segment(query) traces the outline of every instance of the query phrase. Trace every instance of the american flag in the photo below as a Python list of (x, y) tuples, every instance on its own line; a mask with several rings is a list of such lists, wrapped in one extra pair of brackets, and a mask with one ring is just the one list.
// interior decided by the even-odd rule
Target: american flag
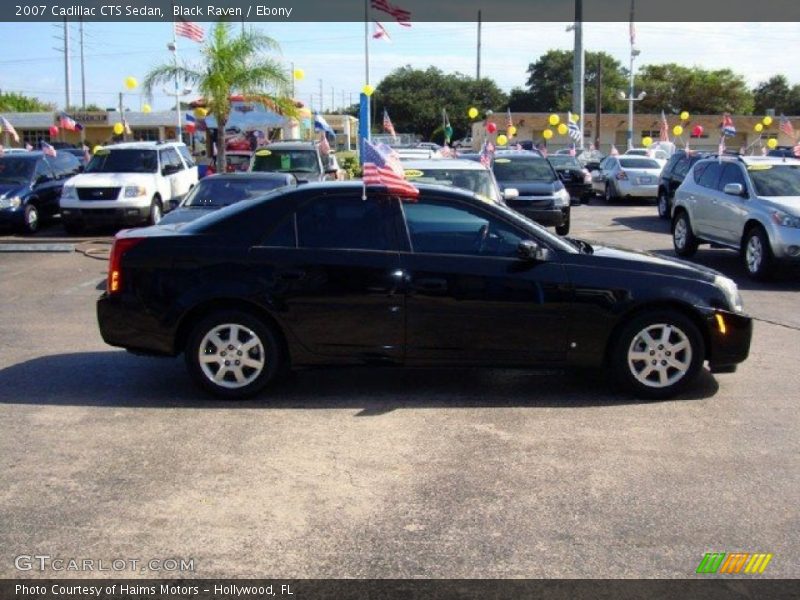
[(394, 127), (386, 109), (384, 109), (383, 116), (383, 127), (384, 131), (390, 134), (395, 141), (397, 137)]
[(8, 120), (4, 117), (0, 117), (0, 131), (5, 130), (14, 138), (15, 142), (19, 143), (19, 136), (15, 129)]
[(615, 145), (612, 144), (610, 151), (610, 156), (618, 156), (619, 154), (619, 152)]
[(189, 39), (196, 42), (200, 43), (204, 41), (204, 30), (201, 26), (193, 22), (180, 19), (180, 20), (175, 21), (174, 26), (175, 34)]
[(479, 157), (479, 162), (487, 168), (491, 166), (491, 162), (494, 154), (495, 148), (494, 144), (490, 142), (486, 141), (483, 145)]
[(379, 21), (374, 21), (374, 30), (372, 35), (373, 39), (384, 40), (391, 43), (391, 38), (388, 32)]
[(792, 124), (790, 120), (786, 118), (784, 114), (780, 114), (780, 119), (779, 130), (785, 134), (792, 139), (796, 138), (795, 137), (795, 132)]
[(579, 126), (572, 113), (568, 112), (568, 136), (577, 142), (581, 141), (581, 131)]
[(61, 128), (70, 131), (78, 131), (83, 130), (83, 126), (72, 118), (66, 113), (61, 113), (59, 120), (59, 124)]
[(403, 26), (410, 27), (411, 13), (407, 10), (392, 4), (386, 0), (371, 0), (371, 4), (372, 8), (386, 13), (394, 17), (399, 24)]
[(329, 155), (331, 152), (331, 148), (327, 139), (327, 134), (324, 132), (322, 132), (319, 145), (319, 152), (323, 155)]
[(574, 143), (571, 143), (569, 147), (569, 156), (573, 156), (572, 157), (576, 156), (576, 147)]
[(633, 20), (633, 13), (631, 13), (631, 19), (629, 27), (630, 41), (631, 46), (635, 45), (636, 33), (635, 24)]
[(793, 148), (793, 155), (796, 157), (800, 158), (800, 142), (798, 142)]
[(364, 139), (363, 176), (364, 185), (385, 185), (389, 192), (406, 198), (416, 199), (419, 195), (419, 190), (406, 180), (402, 166), (397, 158), (387, 153), (383, 147), (378, 148), (371, 144), (368, 140)]
[(452, 158), (453, 156), (453, 152), (451, 148), (446, 144), (445, 144), (440, 151), (440, 156), (443, 158)]
[(659, 137), (660, 141), (665, 142), (669, 142), (669, 132), (667, 118), (663, 109), (661, 115), (661, 120)]
[(41, 144), (41, 149), (44, 155), (51, 157), (56, 157), (57, 154), (55, 148), (46, 142), (42, 141)]
[(723, 136), (731, 137), (736, 135), (736, 130), (731, 117), (729, 113), (725, 113), (723, 116), (722, 127), (722, 132)]
[(89, 146), (85, 144), (84, 143), (82, 147), (84, 154), (84, 158), (87, 163), (91, 160), (91, 154)]

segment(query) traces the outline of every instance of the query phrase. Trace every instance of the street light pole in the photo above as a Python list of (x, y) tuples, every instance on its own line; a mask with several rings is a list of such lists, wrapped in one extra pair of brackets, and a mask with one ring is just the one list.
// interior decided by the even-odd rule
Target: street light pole
[(583, 46), (582, 24), (583, 20), (582, 13), (582, 0), (575, 0), (574, 44), (573, 77), (573, 104), (572, 108), (573, 114), (578, 115), (578, 124), (581, 134), (580, 140), (577, 145), (579, 149), (583, 148), (584, 116), (584, 94), (585, 62)]
[(634, 67), (635, 49), (631, 46), (630, 64), (628, 99), (629, 108), (628, 111), (628, 118), (627, 141), (628, 149), (633, 148), (633, 126), (634, 104)]

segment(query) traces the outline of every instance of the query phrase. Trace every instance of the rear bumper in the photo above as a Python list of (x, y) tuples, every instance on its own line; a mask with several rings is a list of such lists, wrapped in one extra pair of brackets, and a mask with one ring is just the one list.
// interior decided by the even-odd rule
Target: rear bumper
[(656, 198), (658, 194), (658, 184), (647, 185), (633, 184), (629, 182), (621, 181), (617, 181), (616, 186), (619, 197), (646, 198)]
[(135, 298), (129, 298), (122, 296), (111, 297), (105, 292), (97, 301), (96, 307), (98, 324), (102, 338), (109, 345), (124, 348), (138, 353), (169, 356), (175, 356), (175, 337), (174, 332), (165, 327), (153, 318), (148, 313)]
[(559, 207), (539, 208), (527, 205), (524, 201), (513, 201), (508, 203), (510, 208), (531, 219), (542, 225), (549, 226), (559, 226), (569, 221), (570, 211), (569, 206)]
[(593, 189), (591, 183), (565, 183), (565, 187), (569, 193), (572, 198), (578, 198), (583, 199), (593, 194)]
[(706, 318), (710, 344), (708, 351), (708, 358), (709, 366), (712, 371), (723, 371), (746, 360), (749, 354), (753, 325), (750, 316), (718, 310), (708, 314)]

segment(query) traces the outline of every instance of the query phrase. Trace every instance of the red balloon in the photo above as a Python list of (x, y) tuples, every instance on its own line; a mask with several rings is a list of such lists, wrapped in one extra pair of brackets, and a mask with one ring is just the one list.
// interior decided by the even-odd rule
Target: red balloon
[(194, 133), (196, 129), (196, 127), (195, 123), (189, 122), (185, 124), (185, 130), (189, 133)]
[(59, 132), (59, 128), (57, 126), (53, 125), (49, 127), (49, 134), (52, 136), (57, 136)]
[(491, 122), (487, 123), (486, 128), (487, 132), (491, 134), (495, 133), (497, 130), (497, 126), (494, 122)]
[(692, 130), (692, 136), (695, 137), (699, 137), (703, 134), (704, 130), (704, 128), (700, 125), (695, 125)]

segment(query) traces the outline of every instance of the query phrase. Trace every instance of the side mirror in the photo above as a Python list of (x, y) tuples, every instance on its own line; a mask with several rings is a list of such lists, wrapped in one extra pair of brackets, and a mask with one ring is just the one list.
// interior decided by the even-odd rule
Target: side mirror
[(527, 261), (546, 262), (550, 257), (550, 250), (541, 246), (538, 242), (531, 240), (523, 240), (518, 244), (517, 253), (520, 259)]
[(503, 191), (503, 196), (504, 200), (516, 199), (520, 196), (518, 189), (514, 188), (505, 188)]
[(738, 183), (729, 183), (724, 186), (723, 191), (725, 194), (737, 196), (744, 196), (744, 188), (742, 184)]

